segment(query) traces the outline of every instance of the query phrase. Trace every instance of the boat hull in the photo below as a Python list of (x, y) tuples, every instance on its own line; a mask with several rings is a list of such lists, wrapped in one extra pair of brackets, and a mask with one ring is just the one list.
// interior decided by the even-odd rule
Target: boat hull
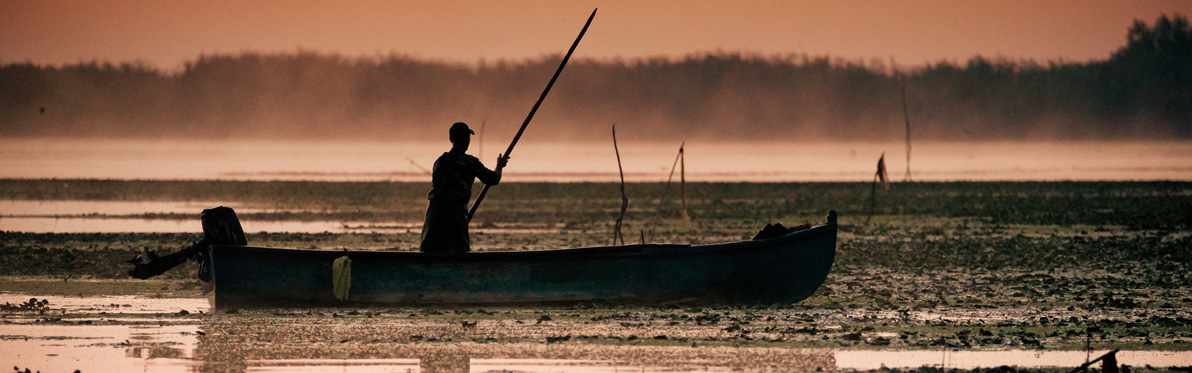
[[(595, 304), (623, 305), (690, 304), (772, 304), (795, 303), (808, 297), (823, 283), (834, 261), (837, 229), (833, 218), (826, 224), (774, 238), (705, 246), (673, 245), (637, 245), (523, 252), (491, 252), (456, 254), (405, 252), (299, 250), (237, 246), (211, 246), (210, 256), (216, 308), (229, 308), (353, 306), (505, 306)], [(333, 295), (332, 261), (346, 255), (351, 259), (349, 298), (343, 302)]]

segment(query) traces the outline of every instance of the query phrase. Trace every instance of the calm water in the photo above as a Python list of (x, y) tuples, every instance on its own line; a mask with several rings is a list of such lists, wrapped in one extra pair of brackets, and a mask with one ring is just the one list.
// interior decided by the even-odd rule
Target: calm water
[[(10, 231), (34, 233), (193, 233), (202, 231), (198, 217), (201, 210), (221, 205), (228, 205), (243, 214), (264, 211), (226, 203), (191, 201), (116, 201), (44, 200), (0, 200), (0, 231)], [(400, 225), (393, 223), (378, 227), (372, 222), (307, 221), (245, 221), (248, 232), (395, 232), (410, 229), (420, 229), (421, 225)], [(192, 214), (195, 219), (151, 219), (134, 217), (143, 214)], [(272, 212), (292, 211), (279, 209), (268, 209)]]
[[(29, 140), (0, 140), (0, 178), (199, 179), (248, 180), (302, 180), (405, 181), (430, 183), (427, 169), (448, 145), (419, 143), (337, 142), (88, 140), (33, 139)], [(1192, 180), (1192, 142), (1078, 142), (1056, 143), (1029, 142), (1025, 143), (922, 143), (913, 147), (913, 180)], [(906, 163), (903, 145), (870, 143), (729, 143), (715, 144), (692, 142), (685, 147), (686, 180), (697, 181), (872, 181), (878, 157), (886, 150), (886, 164), (892, 179), (903, 180)], [(0, 201), (0, 231), (83, 233), (141, 232), (200, 232), (198, 220), (144, 219), (137, 215), (152, 213), (192, 214), (220, 203), (197, 201), (169, 202), (101, 201)], [(506, 175), (508, 181), (618, 181), (616, 157), (610, 143), (544, 143), (526, 142), (515, 153)], [(672, 176), (679, 144), (621, 143), (621, 155), (628, 181), (664, 182)], [(251, 232), (399, 232), (420, 230), (420, 221), (365, 222), (343, 221), (254, 221), (245, 226)], [(487, 159), (496, 157), (492, 150), (504, 147), (488, 143), (489, 154), (479, 154), (475, 143), (471, 153)], [(247, 206), (229, 206), (244, 214), (256, 211)]]
[[(427, 171), (439, 154), (449, 149), (449, 143), (338, 142), (91, 140), (27, 139), (0, 141), (0, 178), (196, 179), (257, 180), (360, 180), (429, 181)], [(1192, 180), (1192, 142), (1076, 142), (970, 143), (915, 143), (911, 161), (914, 181), (979, 180)], [(904, 145), (895, 143), (705, 143), (687, 142), (685, 152), (686, 178), (695, 181), (871, 181), (879, 157), (884, 151), (890, 176), (895, 180), (903, 179), (906, 167)], [(547, 143), (523, 141), (514, 153), (506, 174), (509, 181), (618, 181), (616, 157), (611, 143)], [(620, 143), (621, 156), (627, 181), (666, 181), (674, 165), (679, 143)], [(490, 165), (503, 144), (490, 143), (482, 155), (475, 143), (469, 152)]]
[[(339, 359), (313, 359), (279, 350), (266, 357), (243, 360), (244, 370), (262, 372), (302, 371), (325, 372), (462, 371), (576, 372), (673, 371), (730, 371), (743, 368), (731, 365), (732, 356), (746, 355), (769, 356), (803, 367), (821, 367), (827, 369), (846, 369), (911, 368), (925, 366), (967, 369), (1007, 365), (1023, 367), (1073, 367), (1083, 362), (1089, 354), (1084, 351), (1002, 350), (986, 351), (920, 350), (915, 351), (828, 349), (792, 350), (761, 348), (746, 348), (654, 346), (583, 346), (592, 359), (547, 359), (534, 357), (545, 349), (566, 347), (522, 343), (506, 345), (463, 343), (431, 343), (412, 350), (411, 355), (400, 358), (371, 358), (359, 356)], [(166, 299), (136, 296), (70, 297), (0, 293), (0, 303), (20, 303), (32, 297), (49, 300), (52, 310), (45, 313), (22, 311), (2, 311), (6, 322), (0, 324), (0, 361), (41, 371), (120, 371), (181, 372), (202, 370), (208, 363), (196, 349), (221, 350), (218, 340), (204, 336), (228, 332), (198, 314), (212, 311), (205, 299)], [(1117, 355), (1119, 363), (1137, 366), (1171, 367), (1192, 365), (1192, 352), (1148, 351), (1122, 351)], [(279, 324), (279, 332), (307, 326)], [(681, 367), (673, 366), (676, 358), (686, 361)], [(318, 328), (339, 328), (320, 322)], [(659, 356), (655, 366), (647, 356)], [(345, 319), (337, 324), (350, 325), (352, 321)], [(1093, 351), (1094, 358), (1107, 351)]]
[[(199, 214), (203, 209), (221, 205), (233, 208), (241, 214), (265, 211), (303, 213), (303, 210), (272, 209), (264, 210), (241, 206), (236, 203), (184, 201), (96, 201), (74, 200), (0, 200), (0, 231), (35, 233), (194, 233), (202, 231)], [(319, 233), (323, 232), (340, 233), (391, 233), (420, 232), (423, 221), (328, 221), (262, 220), (240, 219), (247, 233)], [(559, 228), (540, 228), (506, 227), (498, 225), (493, 227), (479, 227), (470, 229), (475, 233), (557, 233)], [(140, 218), (145, 214), (181, 214), (193, 216), (192, 219), (160, 219)]]

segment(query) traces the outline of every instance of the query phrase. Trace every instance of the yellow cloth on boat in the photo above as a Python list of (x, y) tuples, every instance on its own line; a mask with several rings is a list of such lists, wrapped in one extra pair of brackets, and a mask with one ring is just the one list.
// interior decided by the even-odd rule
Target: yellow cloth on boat
[(349, 295), (349, 291), (351, 284), (351, 261), (346, 255), (339, 258), (335, 259), (332, 265), (333, 275), (332, 281), (333, 283), (333, 291), (336, 298), (341, 301), (346, 301)]

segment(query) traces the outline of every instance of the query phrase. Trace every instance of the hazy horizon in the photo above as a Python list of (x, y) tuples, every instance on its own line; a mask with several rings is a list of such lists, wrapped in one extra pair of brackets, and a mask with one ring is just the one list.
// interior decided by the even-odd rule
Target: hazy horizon
[[(127, 139), (0, 139), (0, 179), (220, 180), (255, 181), (364, 181), (429, 182), (428, 170), (439, 155), (450, 149), (449, 141), (364, 141), (257, 139), (222, 140), (200, 139), (143, 140)], [(630, 130), (618, 127), (618, 141), (622, 166), (627, 182), (678, 182), (680, 171), (676, 164), (680, 144), (684, 146), (684, 162), (687, 182), (865, 182), (872, 181), (878, 160), (882, 155), (892, 180), (904, 180), (907, 165), (905, 144), (897, 142), (813, 142), (775, 141), (629, 140), (621, 136)], [(1192, 180), (1192, 141), (945, 142), (920, 140), (912, 147), (911, 181), (1014, 181), (1113, 180), (1117, 181)], [(545, 140), (527, 133), (515, 150), (504, 180), (510, 182), (615, 182), (619, 180), (617, 159), (609, 132), (585, 142)], [(498, 152), (505, 152), (510, 137), (490, 136), (475, 140), (467, 152), (492, 167)]]

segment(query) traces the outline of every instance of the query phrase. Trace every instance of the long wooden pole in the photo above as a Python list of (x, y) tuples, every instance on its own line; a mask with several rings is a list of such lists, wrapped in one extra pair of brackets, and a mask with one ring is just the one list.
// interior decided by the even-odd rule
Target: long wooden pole
[[(586, 32), (598, 9), (594, 9), (584, 26), (564, 57), (560, 65), (550, 80), (539, 98), (534, 105), (513, 139), (507, 150), (501, 157), (508, 158), (536, 112), (544, 100), (582, 38)], [(467, 215), (468, 221), (472, 220), (474, 215), (491, 186), (486, 184), (477, 198)]]

